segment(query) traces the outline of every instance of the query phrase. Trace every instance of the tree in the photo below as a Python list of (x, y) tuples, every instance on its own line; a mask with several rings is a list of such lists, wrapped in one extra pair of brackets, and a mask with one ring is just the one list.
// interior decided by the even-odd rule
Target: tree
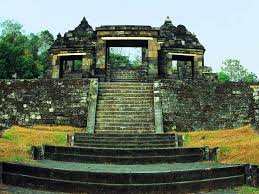
[(255, 73), (251, 72), (247, 74), (242, 80), (242, 81), (250, 83), (252, 82), (256, 82), (257, 81), (257, 77)]
[(222, 64), (221, 70), (218, 74), (218, 79), (221, 81), (232, 81), (236, 82), (240, 81), (249, 82), (253, 82), (257, 80), (257, 76), (254, 73), (250, 72), (246, 69), (244, 67), (240, 62), (239, 60), (233, 59), (226, 59)]
[(110, 48), (109, 61), (110, 65), (111, 63), (113, 67), (130, 66), (131, 64), (131, 60), (130, 62), (129, 56), (127, 56), (123, 55), (122, 49), (120, 48)]
[(218, 79), (221, 81), (230, 81), (230, 76), (225, 73), (225, 72), (222, 71), (218, 73)]
[(41, 75), (44, 75), (47, 71), (49, 59), (49, 54), (48, 50), (52, 44), (54, 40), (53, 36), (50, 32), (46, 30), (41, 32), (37, 34), (32, 33), (28, 35), (24, 33), (22, 25), (12, 20), (8, 20), (1, 23), (0, 24), (0, 79), (12, 79), (12, 75), (16, 74), (18, 78), (30, 79), (37, 78)]

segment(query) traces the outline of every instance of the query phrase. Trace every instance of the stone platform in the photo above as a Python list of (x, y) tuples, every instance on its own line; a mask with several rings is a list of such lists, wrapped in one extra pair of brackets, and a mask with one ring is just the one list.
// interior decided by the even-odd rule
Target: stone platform
[(203, 190), (207, 191), (220, 188), (233, 187), (243, 185), (245, 180), (245, 165), (223, 165), (215, 163), (191, 163), (140, 165), (122, 165), (100, 164), (75, 163), (69, 162), (61, 162), (46, 160), (37, 162), (32, 165), (21, 164), (3, 163), (3, 175), (4, 183), (22, 187), (28, 187), (33, 189), (37, 189), (53, 191), (74, 192), (105, 193), (183, 193)]
[[(251, 172), (258, 169), (253, 169), (248, 165), (232, 165), (220, 164), (212, 160), (213, 158), (212, 150), (207, 147), (195, 148), (185, 148), (179, 147), (177, 135), (173, 134), (84, 134), (80, 133), (73, 136), (72, 146), (44, 146), (38, 150), (38, 157), (42, 160), (37, 160), (30, 164), (20, 163), (2, 163), (2, 179), (4, 184), (21, 187), (46, 191), (63, 192), (83, 192), (100, 194), (105, 193), (110, 194), (114, 193), (118, 194), (125, 193), (183, 193), (207, 191), (230, 188), (243, 185), (256, 178)], [(144, 146), (135, 147), (142, 141)], [(157, 144), (153, 141), (161, 141)], [(81, 146), (75, 146), (80, 142)]]

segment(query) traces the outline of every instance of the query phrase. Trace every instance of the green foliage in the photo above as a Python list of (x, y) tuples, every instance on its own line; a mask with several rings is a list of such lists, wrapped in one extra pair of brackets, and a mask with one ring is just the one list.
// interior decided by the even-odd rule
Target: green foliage
[(218, 73), (218, 79), (221, 81), (230, 81), (230, 76), (224, 72), (223, 73), (222, 71)]
[[(142, 60), (141, 57), (137, 56), (135, 52), (134, 54), (134, 49), (127, 49), (130, 50), (131, 52), (133, 52), (129, 54), (134, 56), (134, 60), (130, 60), (130, 56), (125, 54), (123, 51), (123, 48), (110, 48), (109, 59), (109, 63), (114, 67), (121, 67), (138, 68), (142, 64)], [(126, 49), (128, 48), (124, 48)]]
[(131, 63), (128, 56), (124, 56), (118, 53), (110, 53), (109, 58), (109, 63), (113, 65), (113, 67), (119, 67), (123, 65), (127, 66), (131, 65)]
[(5, 139), (12, 141), (14, 141), (18, 138), (17, 137), (16, 131), (12, 130), (7, 130), (2, 134), (2, 138)]
[(255, 73), (251, 72), (247, 74), (242, 80), (242, 81), (251, 83), (252, 82), (256, 82), (257, 81), (257, 77)]
[(252, 187), (246, 186), (242, 186), (244, 187), (240, 187), (238, 193), (239, 194), (258, 194), (259, 192), (259, 188)]
[(45, 74), (47, 70), (48, 66), (48, 59), (49, 55), (48, 50), (53, 42), (54, 38), (50, 32), (46, 30), (41, 32), (38, 34), (34, 34), (32, 33), (28, 35), (23, 32), (22, 25), (12, 20), (8, 20), (1, 23), (0, 24), (0, 79), (12, 79), (15, 74), (17, 78), (24, 79), (30, 79), (37, 78)]
[(232, 81), (237, 82), (241, 81), (246, 82), (256, 82), (257, 80), (257, 76), (252, 72), (248, 72), (248, 70), (244, 68), (244, 67), (240, 62), (239, 60), (233, 59), (227, 59), (222, 63), (221, 72), (218, 73), (218, 79), (221, 81)]
[(223, 145), (218, 149), (220, 149), (220, 153), (223, 155), (227, 155), (230, 151), (231, 150), (230, 147)]
[(188, 146), (189, 145), (191, 140), (191, 136), (187, 134), (185, 134), (184, 137), (184, 146)]

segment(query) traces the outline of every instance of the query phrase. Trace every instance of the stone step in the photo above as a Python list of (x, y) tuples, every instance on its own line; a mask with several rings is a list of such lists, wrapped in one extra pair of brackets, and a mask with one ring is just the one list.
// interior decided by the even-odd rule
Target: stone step
[(182, 148), (129, 148), (107, 148), (85, 147), (78, 147), (72, 146), (74, 147), (62, 146), (53, 146), (45, 145), (44, 148), (44, 153), (50, 153), (48, 154), (57, 153), (71, 154), (78, 155), (93, 155), (114, 156), (132, 156), (130, 157), (139, 156), (165, 156), (186, 155), (190, 155), (195, 154), (200, 155), (204, 155), (205, 149), (205, 147)]
[(144, 111), (146, 110), (142, 111), (141, 110), (137, 111), (133, 110), (134, 111), (110, 111), (106, 110), (108, 111), (99, 110), (98, 112), (97, 110), (97, 116), (100, 115), (108, 115), (106, 114), (113, 115), (132, 115), (139, 116), (137, 115), (143, 116), (141, 115), (146, 115), (148, 114), (147, 118), (148, 117), (150, 117), (148, 116), (153, 115), (153, 111), (152, 110)]
[(147, 99), (145, 98), (140, 99), (136, 100), (134, 98), (130, 98), (130, 99), (123, 100), (123, 101), (119, 99), (120, 100), (116, 99), (111, 100), (107, 99), (106, 100), (98, 99), (98, 105), (103, 105), (101, 104), (108, 105), (112, 105), (110, 104), (115, 105), (119, 104), (128, 105), (144, 105), (148, 106), (153, 105), (154, 99), (152, 98)]
[(99, 82), (98, 86), (99, 88), (106, 87), (106, 88), (113, 87), (153, 87), (153, 83), (142, 83), (144, 82), (139, 83), (133, 82), (134, 83), (130, 82)]
[(49, 191), (77, 193), (81, 192), (88, 193), (105, 193), (109, 194), (128, 193), (137, 193), (135, 194), (146, 193), (154, 194), (161, 193), (171, 193), (171, 194), (200, 192), (233, 187), (245, 185), (246, 179), (245, 165), (218, 165), (198, 163), (194, 165), (187, 163), (183, 164), (153, 165), (149, 168), (134, 166), (131, 167), (127, 166), (119, 167), (115, 165), (105, 165), (99, 166), (100, 169), (89, 164), (71, 163), (55, 161), (50, 161), (46, 160), (38, 164), (31, 165), (8, 163), (2, 163), (2, 176), (4, 184), (35, 189), (40, 189)]
[(116, 144), (120, 145), (121, 144), (126, 144), (133, 145), (138, 144), (136, 145), (149, 144), (159, 144), (159, 145), (163, 144), (167, 144), (174, 143), (175, 145), (175, 139), (171, 140), (172, 139), (167, 140), (161, 139), (163, 140), (144, 140), (140, 141), (132, 140), (132, 139), (120, 141), (112, 139), (109, 140), (105, 139), (97, 139), (99, 140), (93, 139), (76, 139), (75, 138), (74, 143), (80, 143), (97, 144), (112, 144), (112, 145)]
[(169, 133), (157, 133), (139, 134), (119, 134), (115, 133), (111, 134), (98, 134), (80, 133), (75, 133), (74, 136), (77, 137), (88, 137), (93, 138), (91, 137), (98, 138), (130, 138), (134, 138), (138, 139), (147, 138), (169, 138), (174, 137), (177, 135), (173, 133), (167, 134)]
[[(111, 122), (122, 123), (127, 123), (132, 122), (137, 123), (154, 122), (154, 118), (150, 117), (151, 118), (140, 118), (136, 117), (136, 118), (131, 117), (131, 118), (129, 117), (121, 116), (121, 118), (115, 117), (116, 118), (112, 117), (96, 117), (96, 123), (106, 122), (110, 122), (111, 124)], [(132, 120), (133, 119), (135, 120)]]
[(85, 142), (83, 143), (74, 143), (74, 146), (84, 147), (97, 148), (141, 148), (172, 148), (176, 147), (176, 144), (172, 142), (173, 143), (169, 143), (165, 144), (166, 143), (158, 144), (137, 144), (139, 143), (131, 144), (133, 143), (129, 144), (121, 143), (122, 144), (115, 143), (117, 144), (103, 143), (93, 143), (95, 144), (89, 143), (85, 143)]
[(134, 85), (136, 84), (128, 85), (124, 85), (120, 84), (114, 85), (119, 82), (111, 82), (114, 84), (108, 85), (104, 85), (106, 86), (100, 85), (98, 85), (98, 89), (101, 90), (137, 90), (144, 91), (142, 90), (146, 91), (144, 90), (152, 91), (153, 89), (153, 84), (151, 85)]
[[(121, 103), (123, 104), (114, 104), (112, 105), (114, 107), (122, 108), (123, 107), (128, 108), (133, 107), (137, 107), (141, 108), (139, 107), (146, 108), (152, 108), (154, 107), (149, 105), (152, 103), (146, 104), (125, 104)], [(110, 107), (112, 106), (110, 105), (111, 104), (100, 103), (102, 104), (98, 104), (97, 107), (100, 108), (105, 108)]]
[(122, 142), (126, 142), (130, 141), (137, 142), (156, 141), (176, 141), (176, 136), (172, 135), (173, 136), (169, 136), (153, 137), (144, 137), (146, 136), (141, 137), (137, 137), (131, 136), (133, 137), (127, 136), (120, 136), (122, 137), (114, 136), (115, 137), (111, 136), (110, 137), (108, 136), (104, 137), (100, 136), (76, 136), (78, 135), (74, 136), (74, 142), (78, 142), (83, 141), (87, 142), (88, 141), (97, 141), (95, 142), (104, 141), (109, 141)]
[(113, 79), (112, 77), (111, 81), (114, 82), (139, 82), (142, 80), (140, 79), (131, 78), (133, 79), (130, 78), (124, 79), (119, 78), (117, 79)]
[(144, 130), (154, 131), (154, 127), (150, 127), (149, 125), (149, 127), (139, 126), (109, 126), (103, 127), (105, 126), (98, 127), (100, 126), (96, 125), (96, 131), (103, 130), (107, 130), (109, 131), (114, 130), (114, 132), (122, 131), (126, 130), (128, 131), (130, 130), (135, 132), (138, 131), (140, 132)]
[(108, 127), (106, 128), (113, 127), (121, 127), (121, 128), (125, 127), (127, 128), (132, 127), (137, 128), (135, 127), (142, 128), (154, 128), (154, 124), (153, 122), (145, 123), (138, 123), (132, 122), (128, 123), (120, 122), (96, 122), (96, 128), (104, 128)]
[(154, 108), (152, 107), (142, 107), (134, 106), (130, 107), (118, 106), (120, 107), (116, 106), (112, 106), (108, 107), (109, 106), (104, 107), (100, 107), (98, 104), (97, 108), (97, 112), (101, 111), (112, 112), (117, 111), (115, 112), (120, 111), (126, 111), (124, 112), (133, 111), (138, 111), (153, 112), (154, 110)]
[(101, 100), (116, 100), (120, 102), (127, 102), (128, 104), (128, 101), (144, 101), (149, 100), (149, 101), (153, 100), (153, 99), (152, 95), (143, 96), (139, 95), (138, 97), (134, 96), (129, 96), (125, 95), (123, 96), (109, 95), (105, 96), (107, 95), (104, 96), (100, 95), (102, 96), (98, 96), (98, 101)]
[(153, 133), (156, 131), (153, 129), (133, 129), (135, 130), (129, 129), (122, 129), (124, 130), (119, 129), (117, 130), (113, 128), (112, 129), (110, 128), (106, 128), (104, 129), (95, 129), (95, 133), (100, 134), (115, 134), (113, 133), (120, 134), (146, 134)]
[(134, 98), (141, 97), (150, 97), (148, 98), (154, 97), (154, 94), (149, 92), (135, 93), (129, 93), (125, 92), (123, 93), (102, 93), (98, 94), (98, 97), (115, 97), (113, 96), (120, 97), (130, 97)]
[(186, 155), (164, 156), (140, 156), (136, 157), (124, 156), (125, 157), (117, 156), (118, 157), (112, 156), (107, 156), (85, 155), (79, 155), (63, 154), (59, 154), (55, 153), (45, 158), (48, 159), (59, 161), (72, 162), (87, 163), (104, 164), (102, 163), (109, 164), (129, 165), (136, 164), (146, 164), (167, 163), (178, 163), (199, 162), (204, 160), (203, 156), (201, 155), (196, 154)]
[(153, 93), (153, 88), (149, 89), (135, 88), (130, 89), (128, 88), (120, 88), (122, 89), (112, 88), (113, 89), (109, 88), (108, 89), (106, 88), (104, 89), (99, 89), (98, 92), (99, 94), (114, 93)]

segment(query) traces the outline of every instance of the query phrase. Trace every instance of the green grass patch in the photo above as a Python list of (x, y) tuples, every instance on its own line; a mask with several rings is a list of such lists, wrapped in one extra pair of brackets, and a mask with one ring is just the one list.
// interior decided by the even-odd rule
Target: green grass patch
[(184, 146), (188, 146), (190, 144), (191, 140), (191, 136), (188, 134), (184, 134)]
[(224, 145), (220, 146), (219, 150), (220, 148), (220, 154), (225, 155), (225, 156), (230, 152), (231, 148), (227, 146)]
[(240, 187), (238, 193), (239, 194), (259, 194), (259, 188), (252, 187), (246, 186), (242, 186), (244, 187)]
[(8, 140), (12, 141), (16, 141), (17, 139), (17, 134), (15, 130), (7, 130), (2, 134), (2, 138)]

